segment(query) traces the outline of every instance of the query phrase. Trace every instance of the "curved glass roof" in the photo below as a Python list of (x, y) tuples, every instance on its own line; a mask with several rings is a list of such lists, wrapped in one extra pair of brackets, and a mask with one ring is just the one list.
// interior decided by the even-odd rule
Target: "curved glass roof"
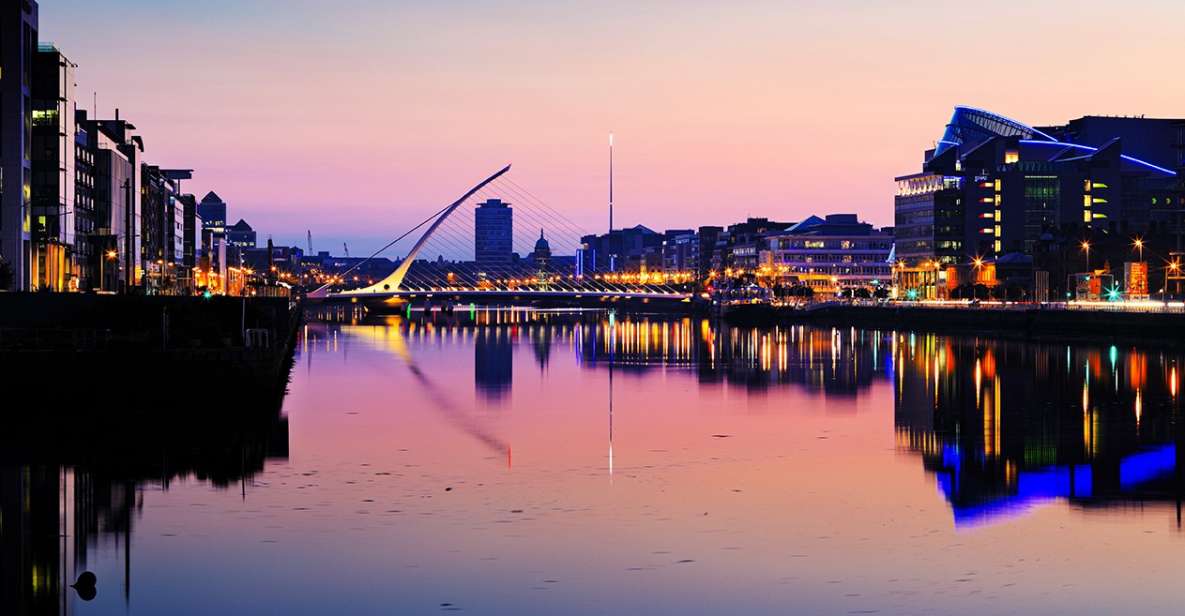
[[(983, 109), (960, 105), (955, 107), (953, 115), (935, 149), (935, 156), (953, 147), (959, 147), (964, 151), (968, 151), (978, 145), (994, 137), (1019, 137), (1022, 144), (1058, 146), (1088, 153), (1098, 151), (1094, 147), (1064, 142), (1058, 140), (1050, 135), (1028, 125)], [(1177, 176), (1176, 172), (1128, 155), (1120, 155), (1124, 161), (1149, 170), (1171, 176)]]
[(1057, 141), (1052, 137), (1030, 126), (1000, 115), (981, 109), (965, 106), (956, 106), (951, 119), (947, 126), (943, 136), (939, 141), (935, 153), (937, 155), (952, 147), (965, 145), (964, 150), (972, 148), (994, 137), (1018, 137), (1028, 140)]

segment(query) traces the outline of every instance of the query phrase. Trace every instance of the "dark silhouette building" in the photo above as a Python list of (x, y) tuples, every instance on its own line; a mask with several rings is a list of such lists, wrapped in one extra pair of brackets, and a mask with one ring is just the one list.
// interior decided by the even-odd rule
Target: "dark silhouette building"
[(543, 229), (541, 227), (539, 238), (534, 245), (534, 249), (531, 255), (531, 259), (534, 267), (540, 270), (547, 270), (552, 256), (549, 242), (545, 238)]
[(513, 262), (513, 210), (510, 204), (494, 197), (479, 204), (475, 211), (475, 260), (478, 267), (507, 267)]
[(229, 245), (235, 246), (242, 250), (255, 248), (257, 244), (257, 235), (253, 228), (244, 220), (240, 219), (239, 221), (227, 228), (225, 233), (226, 241)]
[(0, 192), (0, 255), (3, 259), (0, 269), (0, 282), (11, 289), (22, 290), (30, 288), (29, 265), (31, 250), (30, 196), (32, 179), (31, 143), (32, 112), (31, 91), (34, 56), (38, 38), (38, 4), (31, 0), (11, 0), (0, 5), (0, 66), (4, 70), (0, 80), (0, 159), (0, 173), (4, 179)]

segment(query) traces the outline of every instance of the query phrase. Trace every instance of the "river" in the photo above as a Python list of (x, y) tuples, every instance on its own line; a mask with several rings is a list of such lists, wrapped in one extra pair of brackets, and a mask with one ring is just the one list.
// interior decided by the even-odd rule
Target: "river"
[[(1181, 517), (1181, 354), (1113, 346), (1039, 344), (903, 332), (802, 327), (732, 328), (700, 320), (615, 314), (477, 310), (453, 315), (354, 323), (311, 322), (302, 330), (283, 407), (201, 429), (200, 417), (171, 428), (144, 451), (103, 434), (85, 455), (10, 453), (4, 460), (2, 558), (4, 614), (426, 614), (459, 611), (476, 614), (1159, 613), (1177, 609), (1185, 548)], [(233, 405), (234, 387), (179, 374), (213, 405)], [(66, 587), (85, 569), (97, 576), (94, 589)]]

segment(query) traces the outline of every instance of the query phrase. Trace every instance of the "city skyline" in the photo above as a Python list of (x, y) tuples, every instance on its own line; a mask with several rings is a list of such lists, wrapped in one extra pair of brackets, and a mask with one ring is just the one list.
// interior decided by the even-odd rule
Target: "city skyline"
[(1010, 7), (975, 22), (976, 36), (944, 26), (963, 11), (926, 1), (902, 7), (879, 4), (776, 7), (767, 2), (720, 8), (711, 5), (587, 6), (475, 3), (464, 12), (442, 7), (364, 3), (330, 9), (328, 3), (155, 3), (149, 9), (125, 0), (100, 6), (69, 0), (41, 4), (41, 39), (53, 41), (76, 63), (79, 108), (91, 109), (96, 91), (99, 117), (112, 117), (116, 107), (145, 134), (148, 157), (162, 166), (196, 169), (188, 188), (198, 195), (216, 189), (252, 225), (281, 244), (302, 246), (309, 228), (316, 248), (368, 253), (450, 200), (469, 183), (507, 162), (515, 162), (516, 181), (593, 233), (603, 231), (607, 212), (607, 132), (616, 133), (616, 194), (617, 225), (662, 228), (726, 223), (753, 215), (795, 220), (816, 212), (855, 212), (876, 225), (893, 224), (893, 176), (918, 165), (917, 152), (939, 138), (934, 129), (958, 103), (983, 107), (1039, 125), (1091, 114), (1177, 117), (1184, 87), (1162, 77), (1171, 74), (1174, 42), (1162, 25), (1184, 11), (1169, 1), (1119, 7), (1098, 3)]

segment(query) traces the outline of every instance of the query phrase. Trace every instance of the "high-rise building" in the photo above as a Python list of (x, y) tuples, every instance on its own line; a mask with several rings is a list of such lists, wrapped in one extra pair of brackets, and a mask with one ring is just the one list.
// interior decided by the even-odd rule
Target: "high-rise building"
[(0, 127), (0, 255), (4, 262), (0, 267), (0, 282), (9, 288), (23, 290), (30, 287), (29, 268), (31, 249), (30, 203), (32, 177), (32, 91), (32, 67), (38, 39), (38, 4), (32, 0), (14, 0), (0, 3)]
[[(980, 109), (958, 106), (935, 148), (925, 152), (921, 172), (896, 178), (895, 221), (898, 287), (913, 290), (918, 297), (935, 297), (946, 266), (991, 260), (1009, 254), (1030, 255), (1035, 268), (1051, 272), (1050, 280), (1065, 280), (1065, 273), (1090, 269), (1089, 253), (1076, 254), (1078, 244), (1093, 245), (1098, 265), (1110, 260), (1117, 264), (1130, 259), (1132, 238), (1159, 234), (1180, 234), (1185, 200), (1180, 175), (1185, 167), (1185, 120), (1132, 117), (1082, 117), (1060, 126), (1035, 127)], [(1166, 249), (1170, 241), (1164, 238), (1154, 243)]]
[(478, 267), (507, 267), (513, 262), (513, 210), (508, 203), (496, 198), (492, 198), (478, 204), (475, 210), (475, 260)]
[(93, 230), (90, 240), (92, 251), (92, 269), (97, 272), (96, 287), (108, 291), (119, 291), (136, 284), (136, 272), (140, 265), (139, 221), (140, 161), (143, 155), (143, 141), (133, 134), (134, 127), (122, 120), (90, 120), (85, 110), (77, 110), (76, 137), (80, 148), (90, 154), (77, 159), (91, 161), (93, 208)]
[[(72, 145), (75, 150), (75, 195), (74, 200), (75, 240), (74, 259), (77, 269), (78, 289), (91, 290), (100, 288), (100, 269), (100, 248), (98, 240), (95, 212), (95, 152), (88, 146), (88, 136), (84, 128), (76, 122)], [(71, 114), (77, 116), (72, 110)]]
[(178, 199), (182, 207), (182, 250), (181, 265), (186, 273), (186, 278), (191, 278), (193, 270), (196, 266), (200, 247), (202, 222), (197, 213), (197, 200), (193, 194), (181, 194)]
[(74, 66), (53, 44), (41, 44), (34, 55), (31, 91), (32, 97), (32, 180), (30, 189), (31, 225), (31, 252), (29, 264), (30, 288), (60, 292), (79, 289), (79, 278), (82, 268), (77, 258), (81, 252), (76, 245), (76, 160), (74, 101)]
[(217, 237), (221, 237), (225, 232), (227, 216), (227, 205), (215, 192), (210, 191), (202, 199), (198, 205), (197, 215), (202, 219), (203, 229), (211, 232)]
[(142, 246), (147, 287), (150, 292), (171, 293), (176, 291), (182, 276), (179, 270), (184, 260), (184, 204), (178, 199), (181, 195), (181, 180), (192, 179), (192, 170), (182, 169), (167, 169), (145, 164), (142, 168)]

